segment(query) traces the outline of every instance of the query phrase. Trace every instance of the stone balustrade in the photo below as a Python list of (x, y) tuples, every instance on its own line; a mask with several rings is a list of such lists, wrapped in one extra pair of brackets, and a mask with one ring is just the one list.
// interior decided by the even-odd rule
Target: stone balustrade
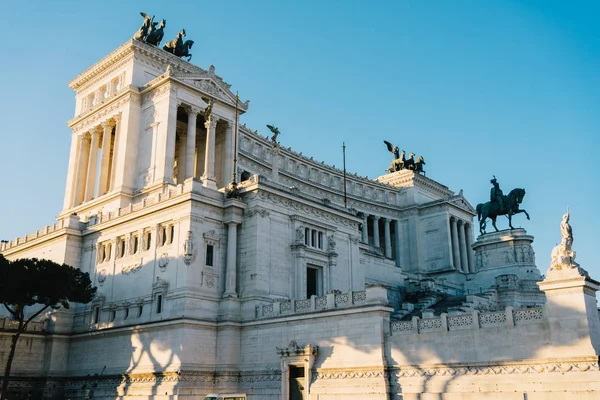
[[(6, 317), (7, 318), (0, 318), (0, 331), (16, 331), (18, 327), (18, 321), (12, 320)], [(45, 327), (45, 322), (33, 322), (33, 321), (28, 324), (26, 332), (30, 332), (34, 333), (39, 332), (43, 332)]]
[(373, 288), (369, 287), (364, 291), (352, 291), (341, 293), (329, 293), (324, 296), (313, 296), (309, 299), (297, 300), (283, 300), (257, 306), (257, 318), (263, 318), (281, 316), (286, 316), (324, 310), (347, 308), (375, 303), (383, 299), (382, 294), (387, 289), (377, 286)]
[(511, 327), (542, 322), (546, 320), (544, 308), (540, 307), (521, 309), (514, 309), (508, 306), (504, 311), (492, 312), (484, 312), (474, 311), (471, 313), (453, 316), (449, 316), (444, 313), (439, 317), (429, 318), (420, 318), (416, 316), (410, 321), (391, 321), (391, 331), (392, 335), (412, 334), (470, 329), (477, 329), (496, 328), (499, 326), (506, 326)]

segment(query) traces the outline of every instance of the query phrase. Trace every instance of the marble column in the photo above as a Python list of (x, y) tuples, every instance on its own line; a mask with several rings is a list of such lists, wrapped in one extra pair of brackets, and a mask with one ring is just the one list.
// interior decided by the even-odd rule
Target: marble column
[(177, 184), (182, 184), (186, 178), (187, 161), (187, 141), (182, 130), (177, 131), (178, 142), (177, 144), (178, 146), (177, 155)]
[(362, 236), (361, 241), (364, 243), (368, 244), (368, 216), (366, 213), (362, 213), (363, 222), (362, 223)]
[(224, 171), (223, 176), (224, 180), (223, 185), (225, 185), (231, 181), (232, 181), (233, 177), (234, 140), (233, 123), (232, 121), (227, 121), (227, 124), (225, 134), (225, 156), (222, 162)]
[(102, 143), (101, 157), (100, 164), (99, 183), (98, 188), (98, 197), (106, 193), (107, 193), (109, 185), (109, 168), (111, 140), (112, 134), (112, 130), (114, 123), (111, 119), (102, 123), (103, 132)]
[(87, 175), (87, 165), (89, 157), (89, 150), (90, 143), (85, 134), (83, 134), (78, 136), (78, 152), (76, 165), (72, 167), (76, 169), (75, 174), (74, 192), (72, 198), (71, 207), (77, 206), (83, 202), (85, 194), (85, 187)]
[(385, 253), (385, 257), (387, 258), (391, 258), (392, 256), (391, 240), (390, 233), (390, 219), (388, 218), (383, 218), (384, 222), (384, 231)]
[(108, 190), (110, 191), (115, 188), (115, 180), (117, 176), (117, 162), (119, 154), (119, 145), (121, 126), (122, 126), (121, 119), (121, 114), (120, 112), (112, 116), (112, 118), (115, 122), (115, 133), (112, 159), (110, 169), (110, 174)]
[(401, 245), (400, 236), (400, 221), (398, 220), (394, 220), (394, 224), (395, 238), (394, 242), (395, 250), (395, 256), (396, 266), (399, 267), (401, 266), (400, 249)]
[(187, 142), (185, 156), (185, 178), (183, 179), (194, 178), (195, 176), (195, 160), (196, 138), (196, 132), (197, 118), (199, 111), (197, 108), (191, 107), (187, 109), (188, 116), (187, 133)]
[(457, 223), (455, 216), (450, 218), (451, 229), (451, 233), (452, 251), (454, 267), (457, 270), (461, 271), (460, 258), (460, 253), (458, 240)]
[(461, 270), (465, 273), (469, 273), (467, 254), (466, 240), (465, 235), (464, 222), (459, 220), (458, 226), (459, 242), (460, 250)]
[(95, 128), (90, 132), (91, 136), (90, 150), (89, 154), (87, 171), (86, 184), (85, 194), (84, 201), (90, 201), (94, 196), (96, 177), (97, 164), (97, 160), (99, 144), (99, 134), (100, 136), (99, 128)]
[(379, 231), (379, 221), (380, 217), (378, 216), (373, 216), (373, 236), (374, 240), (373, 247), (378, 248), (378, 250), (381, 246), (380, 244)]
[(466, 238), (467, 256), (469, 271), (471, 273), (475, 273), (475, 265), (473, 260), (473, 256), (472, 241), (473, 241), (472, 228), (471, 224), (466, 223), (468, 224), (465, 224)]
[(206, 138), (205, 161), (204, 175), (202, 176), (203, 186), (217, 190), (216, 180), (214, 172), (215, 166), (215, 145), (216, 127), (218, 119), (214, 116), (212, 114), (205, 123), (205, 127), (207, 132)]
[(236, 286), (236, 279), (237, 273), (236, 269), (237, 259), (237, 222), (229, 222), (228, 225), (227, 248), (225, 292), (224, 291), (223, 297), (237, 297)]

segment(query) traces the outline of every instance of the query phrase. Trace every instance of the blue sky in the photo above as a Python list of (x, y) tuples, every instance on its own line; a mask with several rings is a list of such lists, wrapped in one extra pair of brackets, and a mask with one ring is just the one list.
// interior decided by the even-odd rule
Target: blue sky
[[(342, 165), (341, 143), (347, 142), (347, 170), (375, 178), (383, 173), (391, 158), (382, 141), (388, 140), (425, 158), (428, 176), (464, 194), (473, 205), (488, 200), (491, 176), (497, 177), (505, 193), (518, 186), (528, 190), (522, 205), (532, 216), (531, 222), (518, 215), (514, 221), (534, 236), (538, 268), (545, 274), (552, 249), (560, 240), (559, 222), (569, 205), (579, 263), (598, 279), (600, 268), (596, 255), (600, 222), (600, 168), (597, 163), (600, 149), (600, 23), (600, 2), (586, 1), (333, 1), (220, 1), (78, 2), (74, 1), (14, 2), (1, 5), (4, 20), (0, 27), (3, 44), (0, 71), (3, 81), (0, 168), (2, 172), (0, 239), (13, 239), (52, 223), (62, 206), (71, 134), (65, 123), (74, 115), (74, 94), (66, 83), (131, 37), (142, 22), (140, 10), (167, 20), (165, 40), (170, 40), (183, 27), (195, 42), (192, 62), (206, 69), (212, 64), (243, 100), (251, 99), (249, 112), (241, 118), (248, 126), (267, 135), (266, 123), (280, 127), (280, 143), (329, 164)], [(499, 219), (499, 228), (507, 228), (507, 220)]]

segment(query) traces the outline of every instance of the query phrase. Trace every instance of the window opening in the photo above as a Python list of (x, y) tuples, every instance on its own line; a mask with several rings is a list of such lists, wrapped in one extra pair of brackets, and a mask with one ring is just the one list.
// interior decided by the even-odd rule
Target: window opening
[(207, 244), (206, 249), (206, 263), (205, 261), (206, 266), (213, 266), (214, 246), (212, 245)]
[(158, 294), (157, 299), (156, 313), (159, 314), (162, 312), (162, 306), (163, 296)]

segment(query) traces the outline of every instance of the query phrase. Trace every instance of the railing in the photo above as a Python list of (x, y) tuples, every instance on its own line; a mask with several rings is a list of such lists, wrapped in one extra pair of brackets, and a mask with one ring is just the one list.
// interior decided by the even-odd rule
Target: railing
[(322, 310), (346, 308), (366, 304), (368, 299), (367, 292), (369, 288), (365, 291), (361, 291), (340, 293), (330, 293), (325, 296), (313, 296), (309, 299), (299, 300), (289, 300), (275, 301), (272, 303), (257, 306), (257, 318), (313, 312)]
[[(12, 320), (9, 318), (0, 318), (0, 331), (16, 331), (18, 328), (18, 321)], [(26, 332), (40, 332), (44, 331), (44, 322), (30, 322), (27, 327)]]
[(496, 312), (485, 312), (473, 311), (472, 313), (450, 316), (444, 313), (439, 317), (422, 319), (416, 316), (410, 321), (391, 321), (391, 331), (392, 335), (450, 331), (468, 329), (475, 329), (496, 328), (499, 326), (506, 326), (511, 327), (524, 325), (541, 322), (545, 320), (543, 307), (539, 307), (523, 309), (514, 309), (508, 306), (504, 311)]

